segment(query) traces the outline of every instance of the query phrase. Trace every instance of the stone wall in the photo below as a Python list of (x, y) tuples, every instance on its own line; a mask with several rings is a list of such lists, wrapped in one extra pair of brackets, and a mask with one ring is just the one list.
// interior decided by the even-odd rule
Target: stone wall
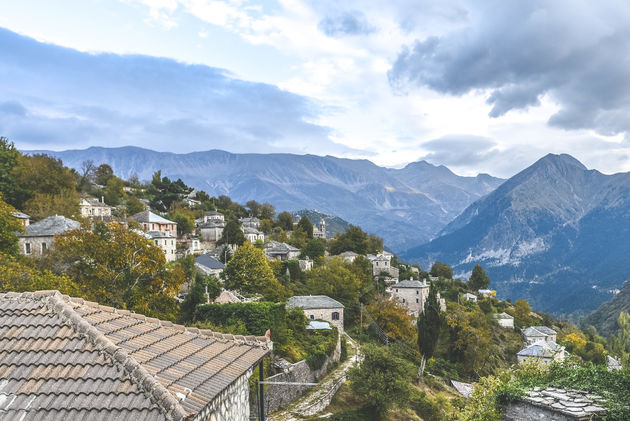
[[(322, 367), (318, 370), (311, 370), (305, 360), (293, 364), (289, 364), (282, 372), (265, 379), (265, 381), (282, 382), (313, 383), (318, 382), (340, 358), (341, 352), (341, 342), (338, 340), (336, 348), (332, 355), (327, 358)], [(271, 413), (285, 407), (300, 397), (314, 386), (284, 385), (265, 385), (265, 413)], [(251, 406), (251, 413), (257, 413), (257, 404), (252, 399)]]
[(233, 384), (226, 389), (194, 417), (194, 421), (221, 421), (225, 420), (236, 421), (249, 421), (250, 417), (250, 396), (248, 378), (253, 374), (253, 369), (249, 369), (247, 373), (238, 378)]

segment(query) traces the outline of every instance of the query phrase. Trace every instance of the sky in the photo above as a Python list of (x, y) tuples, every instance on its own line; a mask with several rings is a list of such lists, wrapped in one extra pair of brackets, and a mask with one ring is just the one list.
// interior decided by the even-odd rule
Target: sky
[(139, 146), (160, 151), (185, 152), (220, 149), (238, 153), (299, 153), (368, 159), (382, 166), (399, 167), (421, 159), (445, 165), (460, 175), (488, 174), (509, 177), (548, 153), (570, 153), (586, 165), (606, 173), (630, 171), (630, 3), (619, 0), (526, 0), (401, 0), (397, 1), (261, 0), (0, 0), (0, 135), (8, 137), (21, 149), (80, 149), (92, 146)]

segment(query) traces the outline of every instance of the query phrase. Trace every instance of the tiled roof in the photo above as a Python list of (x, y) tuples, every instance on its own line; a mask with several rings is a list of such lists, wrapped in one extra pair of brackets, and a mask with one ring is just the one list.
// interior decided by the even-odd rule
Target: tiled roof
[(28, 219), (31, 217), (23, 212), (15, 211), (11, 213), (13, 216), (19, 219)]
[(80, 223), (71, 219), (58, 215), (49, 217), (25, 227), (25, 233), (18, 234), (19, 237), (27, 237), (50, 236), (61, 234), (67, 231), (80, 228)]
[(266, 243), (264, 247), (266, 252), (273, 253), (288, 253), (292, 251), (299, 251), (299, 249), (288, 244), (273, 240)]
[(429, 288), (428, 284), (421, 282), (417, 280), (404, 280), (402, 281), (397, 283), (392, 286), (394, 288)]
[(558, 345), (554, 342), (538, 342), (527, 347), (518, 352), (518, 356), (539, 357), (544, 357), (548, 358), (552, 357), (556, 353), (562, 351), (564, 348)]
[(219, 215), (223, 216), (223, 214), (219, 212), (215, 211), (206, 211), (205, 213), (204, 211), (204, 216), (214, 216)]
[(514, 317), (504, 312), (500, 313), (493, 316), (497, 319), (514, 319)]
[(213, 257), (210, 256), (206, 254), (203, 254), (195, 258), (195, 263), (207, 267), (211, 269), (224, 269), (225, 265), (221, 262)]
[(539, 337), (543, 337), (551, 335), (556, 335), (555, 331), (547, 327), (543, 326), (532, 326), (523, 330), (523, 332), (522, 332), (524, 336)]
[(89, 198), (87, 199), (82, 199), (80, 203), (80, 206), (105, 207), (108, 208), (112, 207), (108, 205), (107, 204), (100, 201), (96, 198)]
[(198, 412), (268, 353), (272, 345), (266, 338), (227, 335), (175, 325), (171, 323), (61, 295), (56, 291), (41, 291), (33, 293), (0, 293), (0, 419), (48, 420), (57, 419), (90, 419), (181, 420), (189, 414)]
[(177, 224), (174, 222), (166, 219), (148, 210), (146, 210), (135, 214), (131, 216), (131, 219), (141, 223), (148, 223), (169, 224)]
[(344, 308), (343, 304), (327, 296), (323, 295), (317, 295), (313, 296), (309, 295), (310, 296), (296, 296), (290, 297), (287, 301), (286, 307), (299, 307), (303, 309), (315, 309), (340, 308)]

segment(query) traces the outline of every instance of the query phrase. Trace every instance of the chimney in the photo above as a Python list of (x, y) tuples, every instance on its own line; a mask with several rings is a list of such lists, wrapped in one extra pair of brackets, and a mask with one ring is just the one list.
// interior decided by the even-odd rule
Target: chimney
[(104, 203), (104, 196), (101, 196), (101, 203)]

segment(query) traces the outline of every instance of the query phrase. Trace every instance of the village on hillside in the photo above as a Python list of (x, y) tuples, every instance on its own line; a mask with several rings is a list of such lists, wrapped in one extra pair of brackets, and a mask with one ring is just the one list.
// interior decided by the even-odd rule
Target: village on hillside
[[(623, 419), (630, 411), (616, 390), (626, 386), (630, 324), (606, 341), (594, 329), (580, 330), (575, 324), (533, 311), (525, 300), (500, 300), (483, 268), (478, 264), (467, 279), (454, 279), (451, 267), (438, 261), (428, 269), (404, 262), (383, 247), (383, 240), (353, 224), (343, 233), (328, 231), (325, 217), (315, 221), (252, 200), (241, 206), (226, 196), (214, 197), (156, 173), (150, 182), (118, 179), (109, 165), (86, 162), (82, 172), (68, 170), (60, 161), (41, 155), (20, 155), (5, 138), (0, 145), (0, 158), (11, 165), (12, 184), (1, 183), (0, 222), (0, 419), (143, 419), (194, 420), (401, 419), (426, 420)], [(39, 168), (39, 180), (19, 181), (33, 175), (20, 167)], [(600, 382), (588, 386), (592, 375)]]

